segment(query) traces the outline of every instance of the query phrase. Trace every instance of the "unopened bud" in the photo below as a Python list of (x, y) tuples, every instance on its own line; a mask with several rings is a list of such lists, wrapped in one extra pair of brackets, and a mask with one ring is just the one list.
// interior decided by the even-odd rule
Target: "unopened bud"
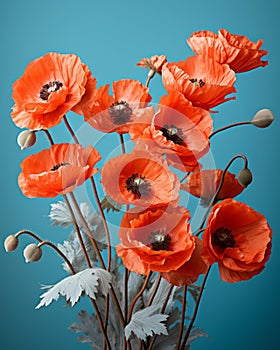
[(265, 128), (269, 126), (273, 121), (274, 120), (274, 116), (272, 112), (268, 109), (262, 109), (257, 112), (251, 121), (252, 124), (257, 127), (261, 128)]
[(21, 149), (22, 150), (23, 150), (32, 146), (36, 143), (36, 136), (35, 131), (25, 130), (19, 134), (17, 138), (17, 142)]
[(253, 177), (251, 171), (247, 168), (243, 168), (238, 174), (238, 180), (241, 185), (245, 187), (247, 187), (252, 181)]
[(33, 243), (33, 244), (28, 245), (24, 250), (23, 254), (24, 254), (25, 259), (27, 263), (30, 262), (34, 262), (39, 261), (42, 255), (42, 251), (40, 247)]
[(17, 237), (13, 235), (9, 235), (5, 240), (4, 245), (6, 252), (10, 252), (15, 250), (17, 248), (18, 244), (18, 239)]

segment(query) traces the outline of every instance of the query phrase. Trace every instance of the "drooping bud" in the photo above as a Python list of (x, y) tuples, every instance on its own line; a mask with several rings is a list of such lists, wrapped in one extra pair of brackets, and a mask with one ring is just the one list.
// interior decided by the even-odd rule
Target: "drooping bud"
[(25, 248), (23, 253), (25, 258), (26, 263), (30, 262), (34, 262), (39, 261), (42, 255), (42, 251), (40, 247), (33, 243), (34, 244), (30, 244)]
[(273, 121), (274, 120), (274, 116), (270, 109), (262, 109), (257, 112), (251, 121), (252, 124), (257, 127), (261, 128), (265, 128), (269, 126)]
[(25, 130), (20, 133), (19, 134), (17, 138), (17, 142), (21, 149), (22, 150), (23, 150), (32, 146), (36, 143), (36, 136), (35, 131)]
[(4, 245), (6, 252), (10, 252), (15, 250), (17, 248), (18, 244), (18, 239), (17, 237), (13, 235), (9, 235), (5, 240)]
[(247, 168), (243, 168), (238, 174), (238, 180), (241, 185), (245, 187), (247, 187), (252, 181), (253, 177), (251, 171)]

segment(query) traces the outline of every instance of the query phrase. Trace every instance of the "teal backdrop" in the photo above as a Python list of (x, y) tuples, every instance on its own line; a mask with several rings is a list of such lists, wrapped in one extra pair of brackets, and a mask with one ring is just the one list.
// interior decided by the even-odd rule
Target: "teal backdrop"
[[(193, 343), (192, 350), (279, 349), (280, 242), (279, 233), (279, 128), (280, 102), (279, 83), (280, 76), (279, 21), (279, 6), (277, 0), (238, 0), (227, 2), (219, 0), (203, 1), (172, 0), (139, 1), (49, 0), (44, 2), (36, 0), (11, 0), (0, 3), (1, 54), (0, 58), (1, 158), (1, 243), (6, 236), (24, 228), (35, 232), (45, 239), (62, 243), (69, 233), (67, 229), (61, 230), (51, 226), (48, 217), (50, 204), (58, 199), (28, 199), (23, 196), (17, 186), (17, 177), (20, 171), (20, 162), (28, 155), (48, 146), (43, 134), (38, 135), (38, 142), (34, 148), (21, 152), (16, 142), (17, 135), (20, 131), (12, 122), (9, 115), (12, 104), (11, 89), (13, 82), (22, 75), (27, 64), (34, 59), (51, 51), (76, 54), (88, 65), (100, 85), (124, 78), (138, 79), (144, 83), (147, 71), (135, 66), (140, 59), (155, 54), (166, 54), (169, 61), (183, 60), (192, 54), (185, 41), (193, 31), (207, 29), (216, 32), (223, 27), (232, 33), (245, 35), (253, 41), (264, 39), (263, 48), (268, 51), (269, 66), (246, 73), (239, 74), (236, 81), (237, 99), (218, 107), (219, 113), (214, 116), (216, 128), (234, 122), (250, 119), (259, 108), (270, 108), (275, 115), (275, 123), (267, 129), (262, 130), (249, 126), (233, 129), (213, 138), (212, 151), (217, 167), (223, 167), (234, 154), (243, 153), (248, 156), (250, 167), (254, 175), (254, 182), (239, 198), (266, 216), (274, 232), (271, 258), (263, 272), (249, 281), (236, 284), (230, 284), (220, 281), (217, 269), (212, 269), (199, 312), (196, 324), (209, 334), (210, 339), (202, 338)], [(87, 344), (78, 344), (75, 334), (68, 330), (69, 325), (77, 320), (76, 316), (81, 307), (91, 309), (85, 300), (71, 309), (61, 300), (39, 310), (34, 310), (39, 301), (40, 284), (52, 284), (65, 276), (59, 257), (46, 248), (40, 262), (33, 264), (25, 264), (21, 251), (33, 240), (23, 236), (19, 248), (9, 255), (0, 246), (0, 270), (1, 276), (0, 299), (0, 347), (4, 350), (24, 350), (28, 349), (53, 350), (80, 350), (90, 348)], [(157, 77), (150, 83), (151, 93), (156, 101), (164, 92)], [(57, 139), (69, 141), (60, 127), (54, 127)], [(70, 115), (69, 119), (74, 128), (79, 126), (82, 117)], [(100, 151), (109, 151), (113, 145), (107, 141)]]

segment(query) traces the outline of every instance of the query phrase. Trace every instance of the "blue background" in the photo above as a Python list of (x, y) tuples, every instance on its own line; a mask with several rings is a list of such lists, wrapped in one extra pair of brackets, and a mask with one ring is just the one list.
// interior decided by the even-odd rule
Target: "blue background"
[[(248, 156), (250, 167), (254, 174), (254, 182), (239, 198), (266, 216), (274, 232), (272, 256), (263, 273), (249, 281), (236, 284), (220, 282), (217, 269), (213, 269), (205, 291), (196, 324), (210, 335), (210, 339), (200, 339), (193, 343), (192, 350), (278, 349), (280, 280), (279, 275), (280, 260), (279, 217), (279, 99), (279, 54), (279, 6), (277, 0), (262, 1), (256, 0), (227, 2), (218, 0), (206, 1), (131, 1), (49, 0), (45, 2), (11, 0), (0, 4), (1, 62), (0, 91), (1, 121), (0, 136), (1, 148), (1, 242), (8, 235), (24, 228), (32, 230), (41, 236), (54, 242), (61, 242), (68, 236), (69, 230), (59, 230), (51, 226), (48, 219), (49, 206), (54, 200), (24, 198), (17, 186), (17, 177), (20, 171), (19, 164), (30, 153), (37, 152), (48, 145), (43, 134), (38, 135), (38, 144), (32, 149), (21, 152), (16, 143), (16, 136), (20, 130), (13, 124), (9, 116), (11, 105), (11, 84), (22, 75), (27, 64), (34, 59), (50, 51), (76, 54), (89, 66), (100, 85), (124, 78), (133, 78), (145, 82), (147, 71), (134, 65), (143, 57), (149, 57), (154, 54), (166, 54), (169, 61), (182, 60), (192, 54), (185, 42), (192, 32), (204, 29), (215, 31), (223, 27), (233, 33), (245, 35), (254, 41), (263, 39), (269, 63), (267, 67), (238, 75), (236, 84), (237, 99), (218, 107), (219, 114), (215, 116), (215, 127), (226, 125), (230, 122), (248, 120), (259, 108), (270, 108), (276, 116), (275, 122), (270, 128), (262, 130), (248, 126), (229, 131), (213, 138), (212, 149), (217, 167), (223, 167), (231, 156), (237, 153), (244, 153)], [(21, 251), (31, 240), (23, 236), (18, 251), (8, 254), (0, 247), (0, 270), (1, 276), (0, 299), (0, 349), (76, 350), (90, 347), (76, 342), (76, 335), (66, 329), (75, 320), (79, 305), (72, 309), (64, 307), (64, 301), (59, 301), (44, 309), (34, 310), (41, 293), (39, 283), (53, 284), (65, 275), (60, 264), (60, 259), (47, 249), (41, 261), (35, 264), (25, 264)], [(164, 93), (158, 77), (151, 82), (150, 88), (155, 100)], [(71, 116), (71, 124), (78, 128), (82, 118)], [(63, 138), (61, 128), (57, 127), (54, 131)]]

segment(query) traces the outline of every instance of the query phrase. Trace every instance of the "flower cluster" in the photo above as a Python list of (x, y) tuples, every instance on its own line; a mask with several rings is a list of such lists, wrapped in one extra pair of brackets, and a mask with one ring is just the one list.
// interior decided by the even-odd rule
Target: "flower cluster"
[[(229, 125), (213, 131), (213, 115), (219, 105), (235, 98), (236, 74), (267, 65), (261, 58), (268, 52), (260, 49), (262, 41), (254, 43), (244, 36), (231, 34), (223, 28), (216, 34), (206, 30), (193, 33), (187, 41), (195, 55), (178, 62), (169, 62), (164, 54), (142, 59), (137, 65), (149, 69), (146, 84), (130, 79), (115, 81), (111, 85), (99, 86), (88, 67), (74, 54), (49, 53), (31, 62), (21, 77), (13, 85), (14, 104), (11, 115), (13, 122), (20, 128), (25, 128), (17, 139), (22, 150), (36, 144), (36, 135), (43, 130), (51, 144), (49, 148), (27, 157), (22, 161), (18, 184), (23, 194), (28, 197), (52, 198), (61, 195), (65, 201), (53, 206), (50, 217), (54, 223), (65, 227), (74, 225), (74, 232), (69, 240), (57, 246), (51, 242), (42, 240), (33, 232), (21, 231), (5, 240), (6, 251), (17, 249), (19, 236), (24, 233), (32, 236), (38, 243), (27, 246), (24, 253), (27, 262), (40, 260), (43, 245), (49, 245), (64, 258), (64, 267), (71, 275), (43, 294), (38, 308), (63, 295), (73, 306), (83, 293), (90, 298), (95, 310), (92, 318), (82, 312), (79, 319), (101, 330), (102, 336), (73, 324), (73, 331), (86, 333), (93, 349), (104, 344), (106, 349), (154, 349), (166, 349), (163, 335), (170, 334), (168, 349), (186, 349), (192, 339), (205, 334), (193, 329), (195, 314), (187, 328), (183, 319), (180, 330), (166, 320), (174, 310), (174, 304), (168, 302), (183, 292), (181, 312), (185, 312), (187, 289), (197, 292), (195, 299), (197, 308), (211, 265), (217, 263), (221, 279), (227, 283), (248, 280), (262, 271), (270, 256), (272, 232), (264, 216), (245, 204), (234, 200), (251, 183), (252, 177), (245, 154), (232, 157), (225, 169), (203, 169), (203, 157), (211, 151), (211, 140), (214, 135), (241, 123)], [(71, 111), (79, 115), (87, 125), (105, 134), (119, 133), (122, 153), (105, 161), (100, 171), (101, 181), (97, 186), (94, 176), (98, 171), (96, 165), (105, 155), (93, 145), (82, 146), (65, 116)], [(199, 204), (206, 208), (198, 231), (193, 233), (191, 213), (181, 200), (182, 190), (200, 199)], [(127, 207), (119, 224), (119, 241), (113, 254), (109, 227), (106, 217), (106, 210), (120, 211), (123, 206)], [(87, 204), (77, 202), (74, 189), (84, 184), (88, 179), (91, 183), (92, 190), (99, 212), (92, 215)], [(55, 144), (50, 129), (63, 121), (74, 142)], [(157, 74), (160, 78), (167, 93), (154, 105), (148, 83)], [(257, 112), (252, 120), (240, 124), (250, 124), (262, 128), (269, 126), (273, 120), (273, 115), (268, 109)], [(243, 158), (244, 166), (236, 176), (227, 170), (237, 158)], [(127, 154), (123, 135), (133, 141), (133, 149)], [(100, 200), (97, 190), (98, 186), (105, 192), (104, 200)], [(195, 285), (201, 275), (204, 280), (200, 288)], [(114, 310), (110, 311), (109, 300), (114, 304)], [(111, 316), (116, 311), (118, 318)]]

